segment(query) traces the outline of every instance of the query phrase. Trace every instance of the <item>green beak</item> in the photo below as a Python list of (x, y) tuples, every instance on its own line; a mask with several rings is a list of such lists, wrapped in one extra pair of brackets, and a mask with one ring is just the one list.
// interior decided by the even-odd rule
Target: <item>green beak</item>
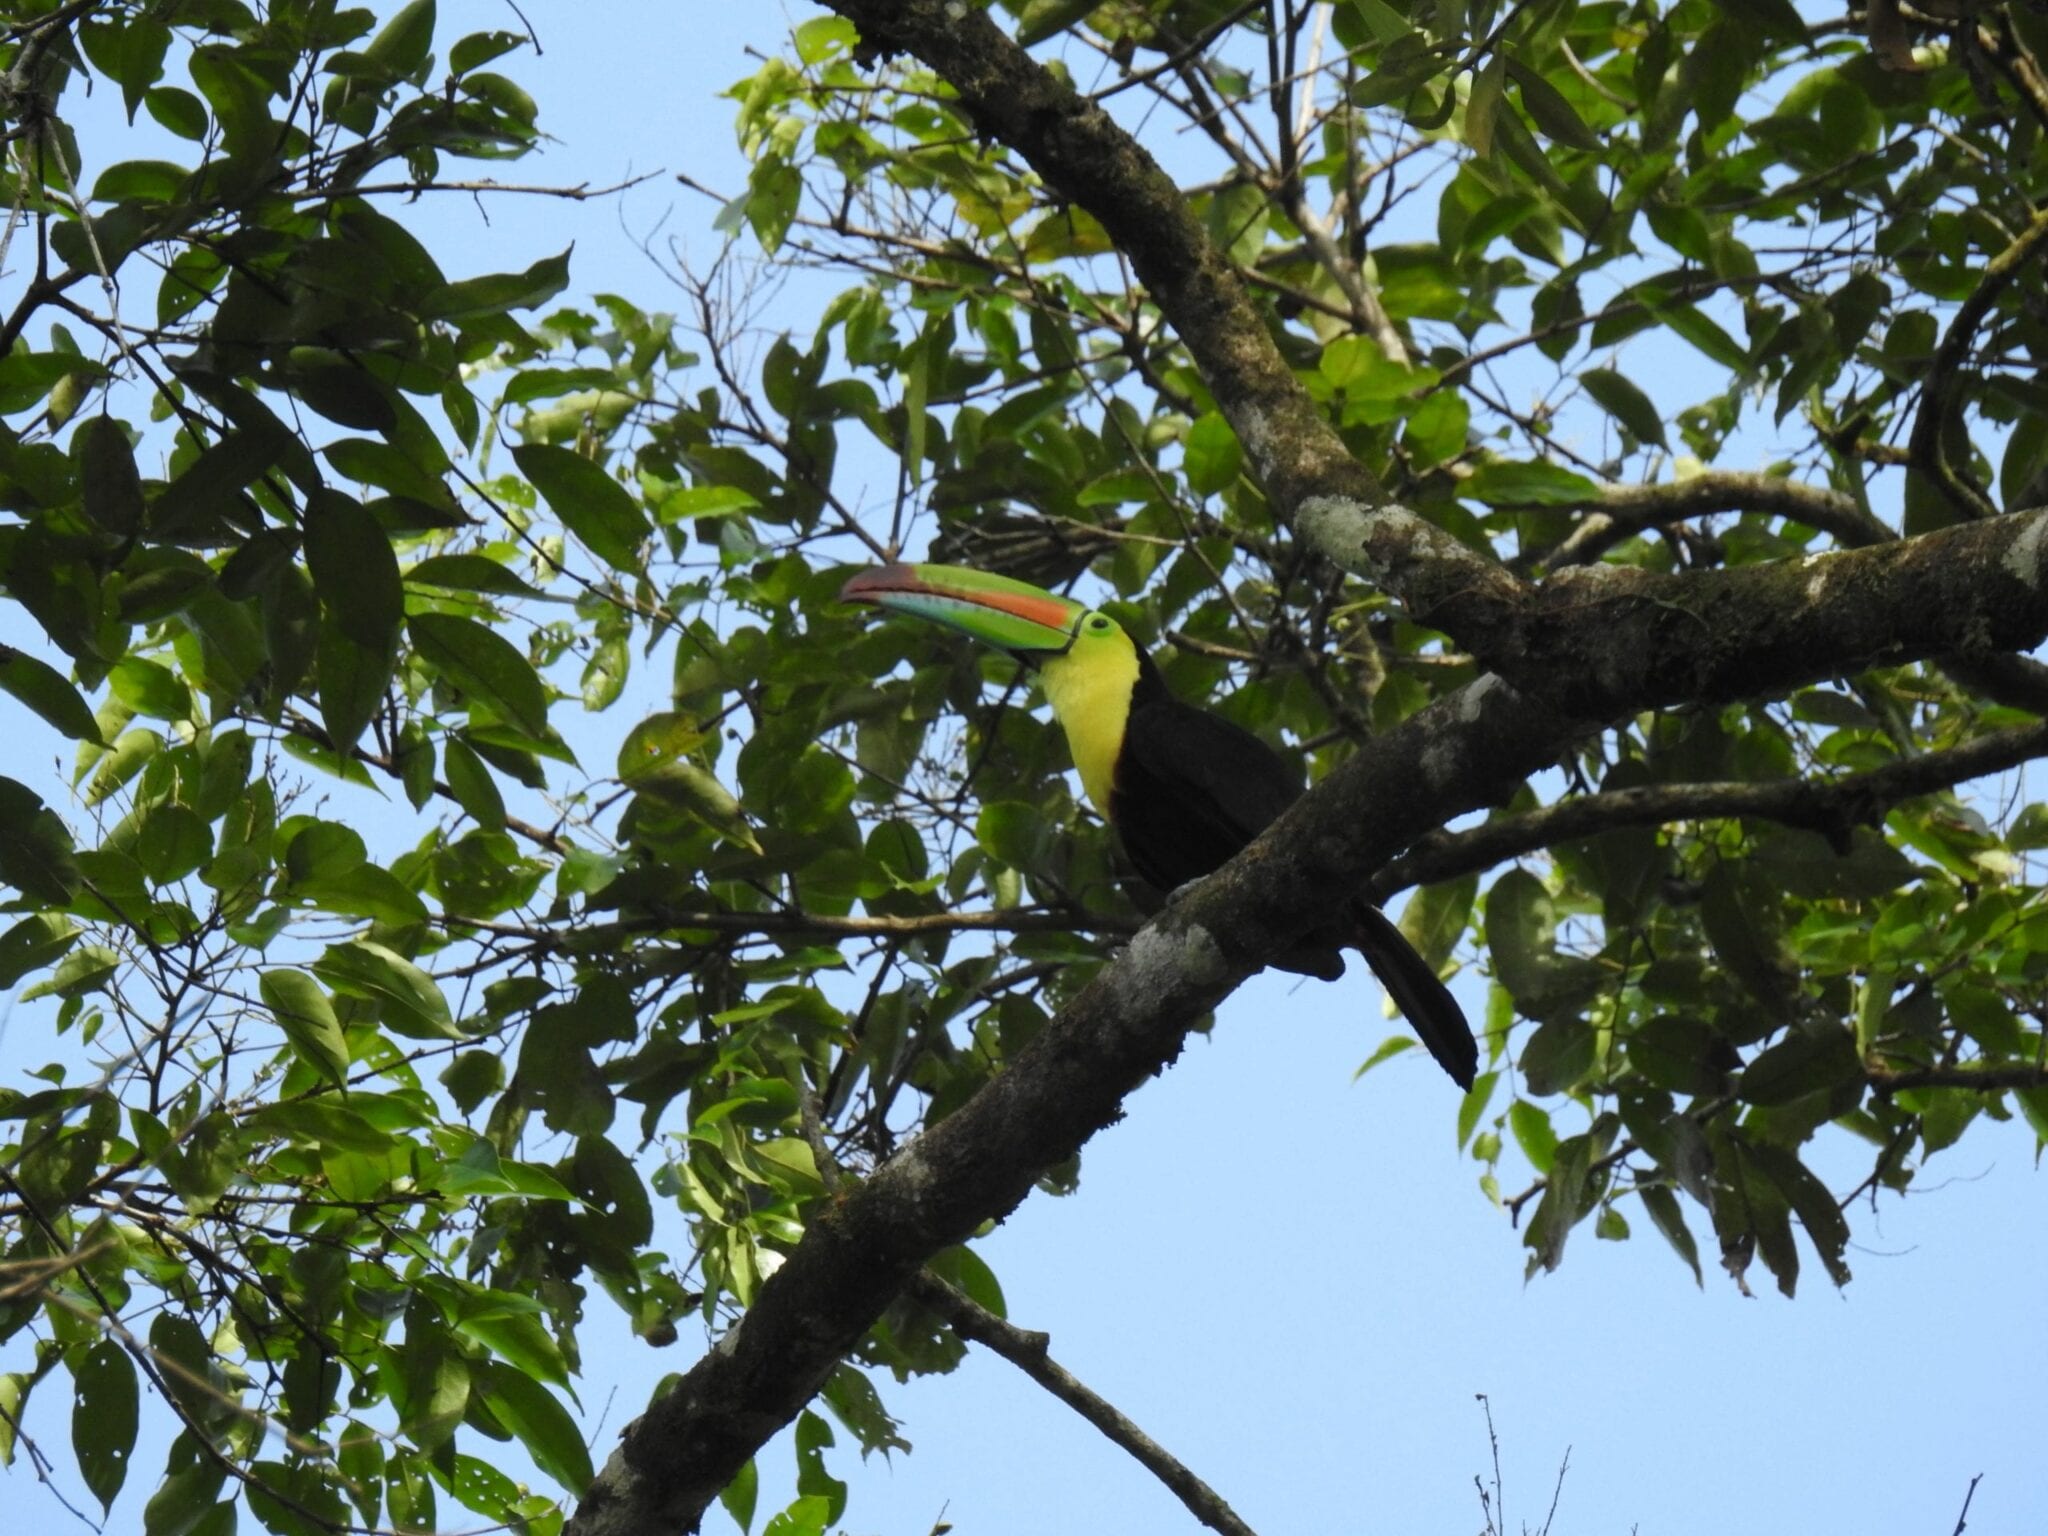
[(936, 564), (890, 564), (859, 572), (842, 587), (841, 599), (866, 603), (945, 625), (981, 642), (1028, 659), (1069, 649), (1087, 606), (1017, 580), (968, 568)]

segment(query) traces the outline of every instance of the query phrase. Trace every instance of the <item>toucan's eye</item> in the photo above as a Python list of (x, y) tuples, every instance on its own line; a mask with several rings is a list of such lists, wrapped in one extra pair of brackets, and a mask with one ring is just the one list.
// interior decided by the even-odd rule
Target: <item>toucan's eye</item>
[(1090, 630), (1098, 633), (1108, 630), (1111, 626), (1111, 620), (1104, 615), (1096, 614), (1089, 617), (1087, 625)]

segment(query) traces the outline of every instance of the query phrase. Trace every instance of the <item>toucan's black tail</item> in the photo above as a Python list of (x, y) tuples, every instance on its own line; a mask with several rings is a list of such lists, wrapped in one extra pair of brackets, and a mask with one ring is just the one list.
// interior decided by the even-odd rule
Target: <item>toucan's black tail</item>
[(1478, 1048), (1462, 1009), (1429, 965), (1378, 907), (1360, 902), (1352, 909), (1355, 920), (1354, 944), (1434, 1059), (1462, 1089), (1471, 1089), (1478, 1065)]

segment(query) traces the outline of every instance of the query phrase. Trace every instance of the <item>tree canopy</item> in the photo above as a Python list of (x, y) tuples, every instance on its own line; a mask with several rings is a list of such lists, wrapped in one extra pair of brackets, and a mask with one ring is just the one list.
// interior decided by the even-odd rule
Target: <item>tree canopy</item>
[[(0, 980), (55, 1030), (50, 1064), (0, 1082), (0, 1459), (64, 1460), (19, 1432), (31, 1399), (71, 1394), (71, 1476), (102, 1507), (145, 1481), (148, 1533), (516, 1526), (604, 1534), (690, 1529), (715, 1500), (752, 1523), (760, 1445), (794, 1421), (802, 1471), (778, 1536), (834, 1527), (846, 1504), (825, 1447), (894, 1448), (887, 1377), (950, 1370), (970, 1341), (1033, 1361), (973, 1238), (1036, 1190), (1074, 1190), (1083, 1146), (1248, 976), (1352, 894), (1387, 902), (1430, 961), (1483, 978), (1482, 1075), (1446, 1112), (1530, 1273), (1558, 1269), (1576, 1232), (1667, 1242), (1677, 1284), (1847, 1284), (1851, 1219), (1992, 1118), (2048, 1134), (2048, 905), (2034, 858), (2048, 828), (2019, 771), (2048, 750), (2048, 390), (2047, 14), (2021, 1), (1830, 12), (1775, 1), (829, 0), (731, 90), (747, 185), (722, 190), (726, 256), (676, 276), (680, 312), (577, 290), (573, 254), (429, 250), (407, 211), (435, 191), (499, 197), (546, 125), (546, 59), (521, 27), (453, 36), (428, 0), (370, 10), (311, 0), (3, 0), (6, 234), (0, 265), (0, 690), (77, 746), (68, 785), (0, 778)], [(1246, 856), (1148, 917), (1015, 664), (837, 601), (850, 568), (928, 555), (1087, 594), (1147, 646), (1174, 686), (1292, 753), (1316, 787)], [(567, 1409), (600, 1304), (650, 1340), (710, 1343), (595, 1459)], [(758, 300), (746, 274), (804, 270), (836, 295), (803, 315)], [(131, 1469), (144, 1400), (176, 1418), (167, 1464)], [(1861, 1146), (1861, 1183), (1832, 1188), (1809, 1165), (1831, 1145)], [(1153, 1469), (1217, 1529), (1235, 1517), (1170, 1461)], [(508, 1440), (555, 1486), (536, 1491), (492, 1461)], [(656, 1208), (681, 1214), (689, 1250), (655, 1249)], [(570, 187), (564, 231), (603, 205)], [(1413, 1046), (1360, 1037), (1373, 1066)]]

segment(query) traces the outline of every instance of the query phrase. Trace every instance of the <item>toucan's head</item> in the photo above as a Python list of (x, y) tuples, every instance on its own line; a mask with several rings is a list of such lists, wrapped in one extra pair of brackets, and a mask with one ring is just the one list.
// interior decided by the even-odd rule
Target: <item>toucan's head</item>
[(1064, 673), (1088, 671), (1135, 656), (1135, 645), (1119, 624), (1107, 614), (1021, 581), (968, 568), (938, 564), (889, 564), (862, 571), (845, 583), (840, 596), (942, 624), (1042, 668), (1050, 679)]
[(1119, 623), (1105, 613), (1018, 580), (967, 568), (936, 564), (890, 564), (860, 572), (844, 585), (841, 597), (940, 623), (1037, 666), (1055, 715), (1065, 731), (1086, 791), (1099, 810), (1109, 817), (1115, 763), (1142, 667), (1139, 649)]

